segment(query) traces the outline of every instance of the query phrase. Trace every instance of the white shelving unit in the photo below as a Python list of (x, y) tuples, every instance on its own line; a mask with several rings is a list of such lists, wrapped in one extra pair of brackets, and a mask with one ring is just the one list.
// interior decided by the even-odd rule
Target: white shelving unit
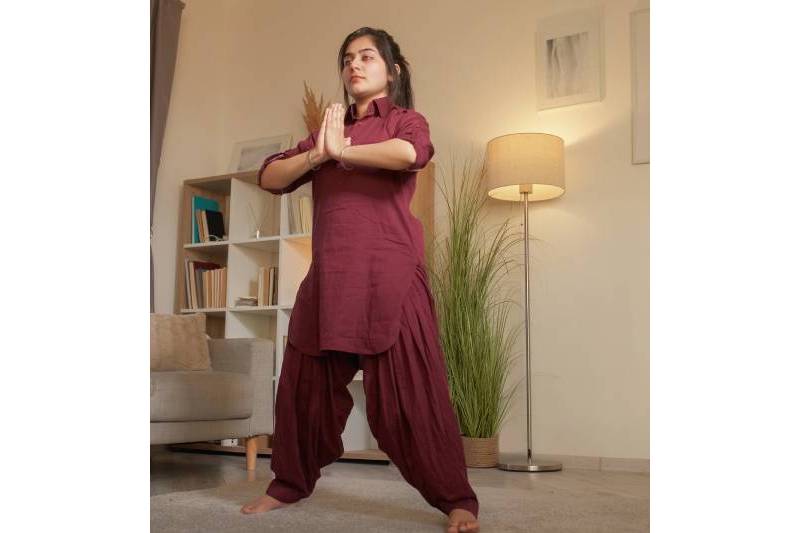
[[(237, 338), (268, 338), (274, 340), (276, 351), (272, 393), (275, 398), (282, 365), (289, 321), (298, 287), (308, 272), (311, 261), (311, 234), (289, 234), (289, 201), (302, 196), (311, 196), (311, 183), (305, 184), (290, 194), (275, 195), (258, 187), (255, 171), (185, 180), (183, 186), (183, 199), (180, 211), (175, 313), (203, 312), (207, 315), (208, 331), (212, 337)], [(226, 308), (189, 309), (185, 299), (184, 263), (186, 259), (214, 261), (227, 266)], [(354, 406), (342, 436), (346, 458), (389, 460), (378, 447), (367, 424), (362, 376), (360, 370), (349, 386)], [(219, 242), (191, 244), (191, 197), (196, 194), (216, 199), (221, 207), (229, 240)], [(278, 305), (234, 308), (234, 302), (241, 296), (257, 295), (259, 267), (278, 266)], [(250, 207), (257, 216), (264, 214), (262, 237), (255, 238), (255, 227)]]

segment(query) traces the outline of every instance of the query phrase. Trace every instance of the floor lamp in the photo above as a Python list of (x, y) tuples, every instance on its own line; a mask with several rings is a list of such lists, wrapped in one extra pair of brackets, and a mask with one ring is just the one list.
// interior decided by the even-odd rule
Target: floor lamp
[(499, 200), (524, 202), (525, 310), (526, 396), (527, 448), (527, 462), (513, 463), (499, 463), (498, 468), (504, 470), (530, 472), (562, 470), (562, 464), (554, 462), (534, 462), (532, 450), (531, 405), (531, 364), (529, 324), (530, 318), (528, 218), (529, 202), (547, 200), (559, 197), (565, 192), (564, 169), (564, 140), (557, 136), (543, 133), (514, 133), (493, 138), (488, 142), (486, 155), (488, 195)]

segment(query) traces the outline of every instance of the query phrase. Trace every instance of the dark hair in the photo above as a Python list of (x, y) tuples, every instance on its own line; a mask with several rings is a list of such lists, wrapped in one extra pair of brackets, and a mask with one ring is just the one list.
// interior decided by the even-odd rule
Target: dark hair
[[(344, 65), (344, 55), (350, 42), (359, 37), (366, 35), (370, 37), (386, 65), (387, 71), (394, 79), (388, 82), (388, 94), (395, 105), (405, 108), (414, 109), (413, 94), (409, 65), (393, 38), (386, 31), (369, 27), (362, 27), (349, 34), (341, 45), (338, 57), (338, 66), (339, 78)], [(350, 101), (347, 89), (343, 88), (345, 104), (349, 105)], [(394, 67), (395, 62), (400, 68), (399, 77)]]

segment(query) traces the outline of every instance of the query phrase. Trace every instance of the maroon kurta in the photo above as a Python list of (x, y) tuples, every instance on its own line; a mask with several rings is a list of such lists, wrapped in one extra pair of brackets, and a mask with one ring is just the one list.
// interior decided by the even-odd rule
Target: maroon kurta
[[(434, 154), (427, 121), (421, 113), (394, 105), (389, 96), (372, 99), (365, 116), (355, 119), (355, 104), (351, 104), (344, 118), (344, 137), (351, 137), (351, 145), (372, 144), (395, 138), (405, 139), (414, 146), (418, 158), (409, 169), (400, 171), (348, 164), (348, 171), (336, 160), (327, 161), (316, 171), (308, 171), (283, 189), (265, 189), (275, 194), (288, 193), (311, 180), (313, 204), (312, 259), (308, 273), (300, 285), (289, 321), (289, 342), (307, 355), (325, 355), (326, 350), (368, 355), (384, 352), (396, 342), (399, 333), (402, 305), (412, 283), (417, 265), (424, 265), (424, 237), (422, 223), (410, 213), (409, 207), (415, 189), (417, 172), (424, 167)], [(309, 150), (317, 143), (318, 129), (295, 147), (269, 156), (264, 160), (259, 173), (273, 160), (287, 158)]]

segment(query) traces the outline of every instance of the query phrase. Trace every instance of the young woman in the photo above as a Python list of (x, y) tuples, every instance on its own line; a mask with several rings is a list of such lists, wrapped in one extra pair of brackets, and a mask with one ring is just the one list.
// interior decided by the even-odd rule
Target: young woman
[(242, 507), (243, 513), (257, 513), (285, 506), (311, 495), (322, 468), (343, 455), (342, 433), (354, 402), (346, 387), (360, 367), (363, 371), (368, 422), (379, 446), (429, 504), (448, 515), (448, 532), (479, 531), (477, 497), (469, 484), (459, 428), (450, 397), (436, 314), (425, 268), (423, 226), (409, 211), (417, 175), (434, 154), (426, 118), (414, 110), (409, 66), (392, 37), (384, 31), (366, 27), (349, 34), (339, 50), (338, 67), (344, 86), (344, 100), (350, 105), (334, 104), (327, 108), (320, 128), (291, 149), (266, 157), (259, 172), (260, 186), (275, 194), (285, 194), (312, 180), (313, 200), (312, 260), (309, 272), (300, 285), (290, 319), (288, 339), (278, 385), (271, 467), (275, 475), (264, 495)]

